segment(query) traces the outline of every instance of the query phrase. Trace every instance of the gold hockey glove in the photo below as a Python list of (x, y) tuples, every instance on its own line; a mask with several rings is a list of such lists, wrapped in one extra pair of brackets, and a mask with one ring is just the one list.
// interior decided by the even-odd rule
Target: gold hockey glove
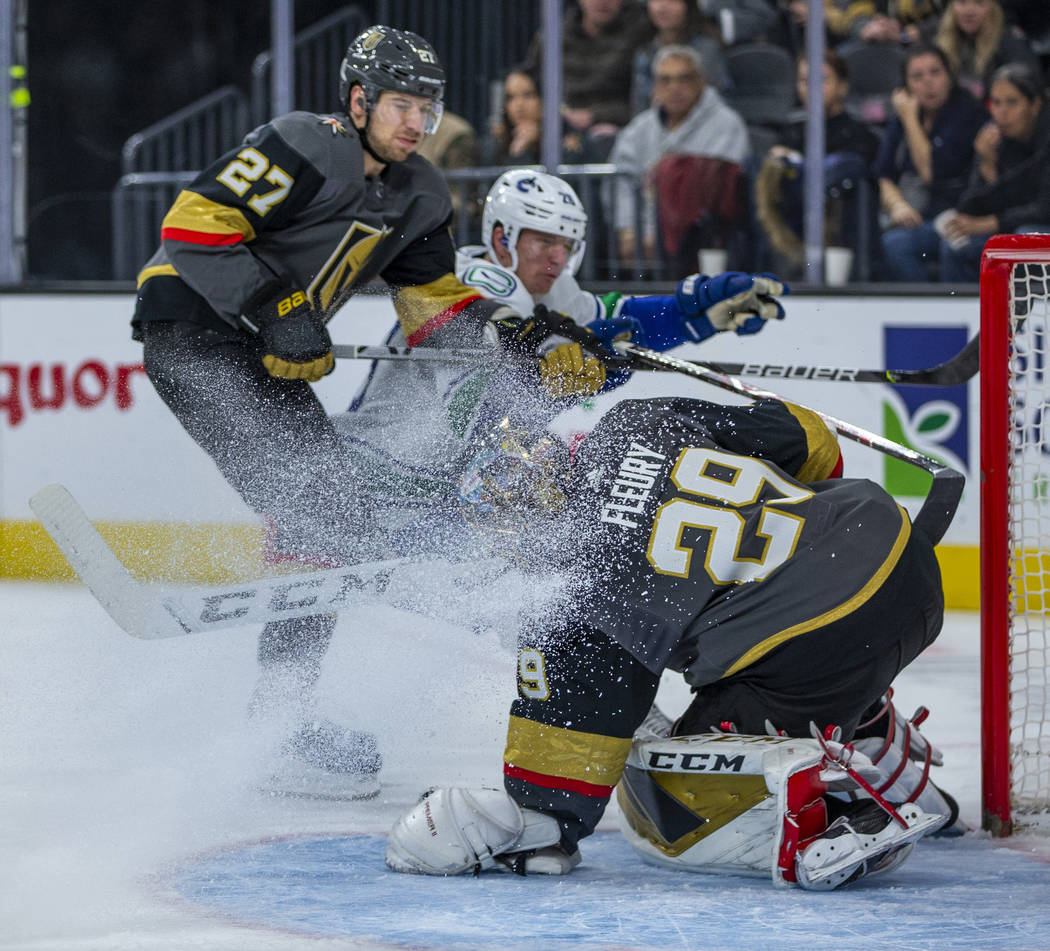
[(566, 343), (553, 348), (541, 357), (539, 367), (540, 382), (549, 397), (554, 399), (592, 395), (601, 390), (606, 380), (606, 370), (601, 362), (593, 357), (585, 356), (579, 343)]
[(298, 289), (285, 287), (277, 291), (264, 292), (246, 306), (248, 314), (242, 318), (244, 324), (259, 334), (264, 350), (262, 362), (271, 376), (292, 380), (297, 379), (315, 383), (334, 369), (334, 358), (330, 336), (322, 320), (315, 314), (305, 293)]

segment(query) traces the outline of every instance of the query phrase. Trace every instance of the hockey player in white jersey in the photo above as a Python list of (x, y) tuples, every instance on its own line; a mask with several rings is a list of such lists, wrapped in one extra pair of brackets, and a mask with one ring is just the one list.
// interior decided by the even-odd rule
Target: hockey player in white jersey
[[(458, 249), (455, 268), (459, 281), (490, 300), (504, 304), (488, 325), (493, 357), (476, 366), (428, 361), (377, 362), (346, 413), (334, 419), (337, 428), (356, 453), (372, 458), (371, 471), (388, 472), (392, 498), (421, 506), (432, 512), (448, 501), (455, 508), (456, 480), (475, 454), (479, 435), (491, 433), (497, 421), (512, 411), (518, 424), (535, 431), (575, 400), (625, 382), (628, 375), (621, 371), (607, 378), (604, 366), (561, 336), (544, 337), (542, 326), (528, 333), (526, 361), (518, 368), (504, 360), (507, 349), (525, 349), (506, 339), (520, 328), (543, 324), (530, 318), (546, 310), (586, 327), (610, 350), (614, 339), (629, 339), (642, 346), (662, 351), (686, 342), (701, 342), (721, 330), (751, 335), (785, 314), (778, 298), (789, 289), (773, 276), (728, 272), (718, 276), (691, 275), (679, 283), (673, 296), (596, 295), (581, 288), (575, 276), (585, 249), (587, 214), (574, 190), (560, 178), (530, 169), (516, 169), (503, 173), (487, 195), (483, 216), (484, 244)], [(399, 327), (393, 329), (386, 342), (399, 347), (409, 342)]]
[(680, 282), (673, 296), (628, 296), (616, 292), (598, 296), (581, 288), (576, 277), (586, 246), (587, 214), (575, 191), (567, 182), (553, 175), (529, 169), (514, 169), (502, 174), (486, 196), (482, 224), (483, 245), (462, 246), (457, 253), (456, 274), (463, 283), (478, 290), (485, 297), (503, 302), (522, 315), (531, 314), (538, 305), (571, 317), (573, 321), (592, 330), (608, 346), (616, 337), (659, 351), (687, 342), (700, 342), (718, 332), (730, 330), (742, 335), (758, 332), (769, 319), (782, 319), (785, 310), (776, 298), (788, 292), (788, 288), (772, 275), (729, 272), (719, 275), (691, 275)]

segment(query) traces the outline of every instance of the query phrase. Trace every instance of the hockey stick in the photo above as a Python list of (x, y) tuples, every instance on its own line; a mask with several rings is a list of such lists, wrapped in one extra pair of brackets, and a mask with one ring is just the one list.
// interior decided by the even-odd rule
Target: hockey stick
[[(934, 544), (939, 542), (955, 514), (966, 479), (962, 473), (928, 456), (881, 436), (809, 407), (802, 407), (817, 415), (840, 435), (929, 472), (933, 479), (929, 492), (913, 522), (915, 526), (920, 527)], [(719, 372), (711, 366), (684, 361), (631, 344), (619, 345), (618, 350), (635, 365), (640, 364), (659, 367), (688, 375), (729, 391), (754, 399), (770, 398), (785, 402), (784, 398), (776, 394), (747, 384), (734, 377)]]
[[(880, 370), (818, 365), (800, 365), (754, 362), (749, 363), (703, 362), (698, 364), (725, 375), (794, 380), (888, 383), (918, 385), (955, 386), (969, 381), (979, 371), (979, 333), (953, 358), (933, 367), (914, 370)], [(477, 349), (450, 349), (403, 347), (380, 345), (334, 345), (333, 354), (340, 359), (408, 360), (451, 363), (478, 364), (492, 359), (498, 351)], [(662, 366), (648, 369), (667, 370), (671, 368)]]
[[(497, 559), (457, 563), (438, 560), (393, 559), (214, 588), (180, 588), (142, 583), (135, 580), (106, 543), (72, 495), (62, 485), (53, 484), (40, 489), (30, 500), (30, 507), (93, 595), (123, 630), (137, 638), (158, 639), (326, 613), (364, 600), (412, 608), (406, 603), (430, 591), (469, 591), (506, 569), (506, 563)], [(425, 567), (426, 579), (419, 577)]]

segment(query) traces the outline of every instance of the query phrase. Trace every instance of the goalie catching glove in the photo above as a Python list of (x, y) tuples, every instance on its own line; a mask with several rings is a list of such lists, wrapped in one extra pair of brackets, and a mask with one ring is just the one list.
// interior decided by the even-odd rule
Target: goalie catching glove
[(561, 834), (559, 824), (553, 817), (518, 806), (503, 789), (440, 788), (428, 791), (419, 802), (396, 822), (388, 837), (386, 863), (394, 871), (433, 875), (456, 875), (471, 871), (475, 874), (488, 869), (508, 869), (518, 874), (566, 874), (579, 862), (579, 851), (569, 854), (559, 846)]
[(313, 310), (306, 294), (301, 290), (285, 287), (275, 290), (273, 285), (268, 285), (246, 304), (242, 323), (260, 336), (264, 351), (262, 362), (271, 376), (292, 380), (318, 381), (334, 369), (334, 358), (331, 340), (323, 321)]

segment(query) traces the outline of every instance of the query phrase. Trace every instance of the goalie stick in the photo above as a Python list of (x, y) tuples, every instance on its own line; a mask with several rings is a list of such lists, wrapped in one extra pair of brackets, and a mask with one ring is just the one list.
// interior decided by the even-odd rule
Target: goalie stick
[[(30, 500), (30, 507), (89, 590), (122, 629), (136, 638), (159, 639), (324, 613), (364, 601), (377, 601), (412, 610), (411, 601), (452, 590), (465, 593), (506, 571), (506, 563), (497, 559), (456, 563), (439, 560), (395, 559), (257, 580), (242, 584), (211, 588), (185, 588), (141, 583), (135, 580), (106, 543), (72, 495), (62, 485), (53, 484), (40, 489)], [(425, 566), (426, 582), (419, 574)]]
[[(933, 367), (911, 370), (883, 370), (817, 365), (799, 365), (763, 362), (737, 363), (699, 361), (698, 364), (727, 375), (790, 380), (808, 380), (830, 382), (862, 382), (916, 385), (953, 386), (968, 382), (979, 370), (979, 333), (953, 358)], [(474, 364), (490, 360), (499, 351), (478, 349), (449, 349), (347, 344), (333, 346), (333, 354), (340, 359), (410, 360), (417, 361)], [(673, 368), (650, 366), (648, 369), (669, 370)]]

